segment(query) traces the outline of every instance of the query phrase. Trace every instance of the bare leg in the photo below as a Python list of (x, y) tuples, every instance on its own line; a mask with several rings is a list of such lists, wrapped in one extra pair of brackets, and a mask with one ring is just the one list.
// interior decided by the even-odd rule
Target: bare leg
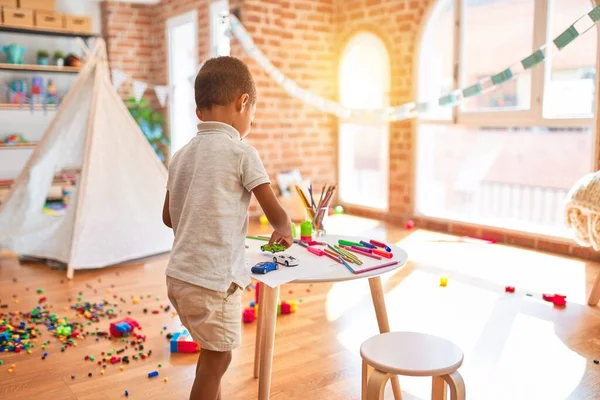
[(219, 352), (202, 349), (200, 357), (197, 366), (195, 379), (190, 396), (190, 400), (216, 400), (220, 399), (220, 391), (221, 379), (227, 370), (231, 361), (232, 357), (231, 351), (223, 352)]

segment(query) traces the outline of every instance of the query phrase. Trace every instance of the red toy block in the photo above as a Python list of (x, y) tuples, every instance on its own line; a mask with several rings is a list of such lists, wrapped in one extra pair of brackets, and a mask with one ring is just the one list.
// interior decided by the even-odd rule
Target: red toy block
[(243, 313), (243, 322), (246, 323), (251, 323), (255, 321), (255, 315), (254, 308), (246, 308)]
[(282, 301), (281, 304), (281, 314), (290, 314), (291, 312), (291, 305), (288, 303), (284, 301)]
[(515, 287), (511, 286), (506, 286), (505, 288), (505, 292), (510, 293), (514, 293), (515, 291)]
[(555, 294), (552, 301), (555, 306), (565, 306), (566, 304), (566, 296)]
[(547, 301), (548, 302), (553, 302), (554, 296), (553, 294), (544, 293), (542, 296), (543, 300)]
[(113, 337), (119, 337), (128, 336), (133, 333), (133, 329), (137, 328), (142, 329), (136, 321), (128, 317), (124, 319), (119, 321), (113, 322), (110, 325), (110, 332)]

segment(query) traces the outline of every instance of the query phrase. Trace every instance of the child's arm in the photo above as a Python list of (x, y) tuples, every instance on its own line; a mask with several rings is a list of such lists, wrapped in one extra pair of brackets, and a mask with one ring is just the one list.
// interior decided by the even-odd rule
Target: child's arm
[(169, 191), (167, 190), (164, 203), (162, 215), (163, 222), (167, 227), (172, 228), (172, 224), (169, 209)]
[(274, 231), (269, 242), (269, 246), (275, 243), (283, 244), (287, 249), (291, 246), (293, 242), (291, 226), (291, 220), (284, 208), (281, 205), (275, 195), (269, 183), (260, 185), (253, 189), (253, 192), (256, 197), (268, 220), (273, 227)]

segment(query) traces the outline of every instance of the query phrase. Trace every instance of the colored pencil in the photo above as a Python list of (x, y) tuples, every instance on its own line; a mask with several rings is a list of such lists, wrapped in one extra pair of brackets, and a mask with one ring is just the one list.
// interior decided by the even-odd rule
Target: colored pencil
[(324, 253), (324, 255), (341, 264), (343, 264), (343, 263), (339, 258), (339, 257), (332, 256), (332, 255), (328, 253)]
[(363, 269), (363, 270), (353, 272), (357, 274), (364, 273), (378, 269), (384, 268), (387, 267), (398, 264), (400, 262), (396, 261), (393, 261), (386, 263)]
[(356, 273), (352, 267), (341, 257), (339, 257), (339, 259), (344, 266), (352, 273)]
[(330, 255), (334, 257), (340, 257), (344, 259), (349, 262), (353, 262), (352, 260), (342, 255), (338, 254), (338, 253), (326, 248), (324, 251), (325, 253)]
[(368, 253), (352, 248), (353, 247), (342, 246), (342, 248), (346, 249), (346, 250), (372, 258), (379, 260), (383, 259), (382, 258), (376, 255), (371, 255), (373, 254)]
[(344, 249), (337, 246), (334, 246), (334, 249), (335, 248), (343, 254), (350, 258), (354, 259), (355, 261), (358, 265), (362, 265), (363, 263), (358, 256)]

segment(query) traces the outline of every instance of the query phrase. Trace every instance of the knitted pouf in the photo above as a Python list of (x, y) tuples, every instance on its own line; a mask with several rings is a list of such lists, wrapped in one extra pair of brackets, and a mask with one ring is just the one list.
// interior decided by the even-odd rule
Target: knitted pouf
[(565, 224), (571, 231), (575, 240), (579, 245), (587, 247), (593, 247), (594, 250), (600, 250), (600, 171), (598, 172), (589, 174), (580, 179), (572, 188), (568, 193), (565, 205)]

